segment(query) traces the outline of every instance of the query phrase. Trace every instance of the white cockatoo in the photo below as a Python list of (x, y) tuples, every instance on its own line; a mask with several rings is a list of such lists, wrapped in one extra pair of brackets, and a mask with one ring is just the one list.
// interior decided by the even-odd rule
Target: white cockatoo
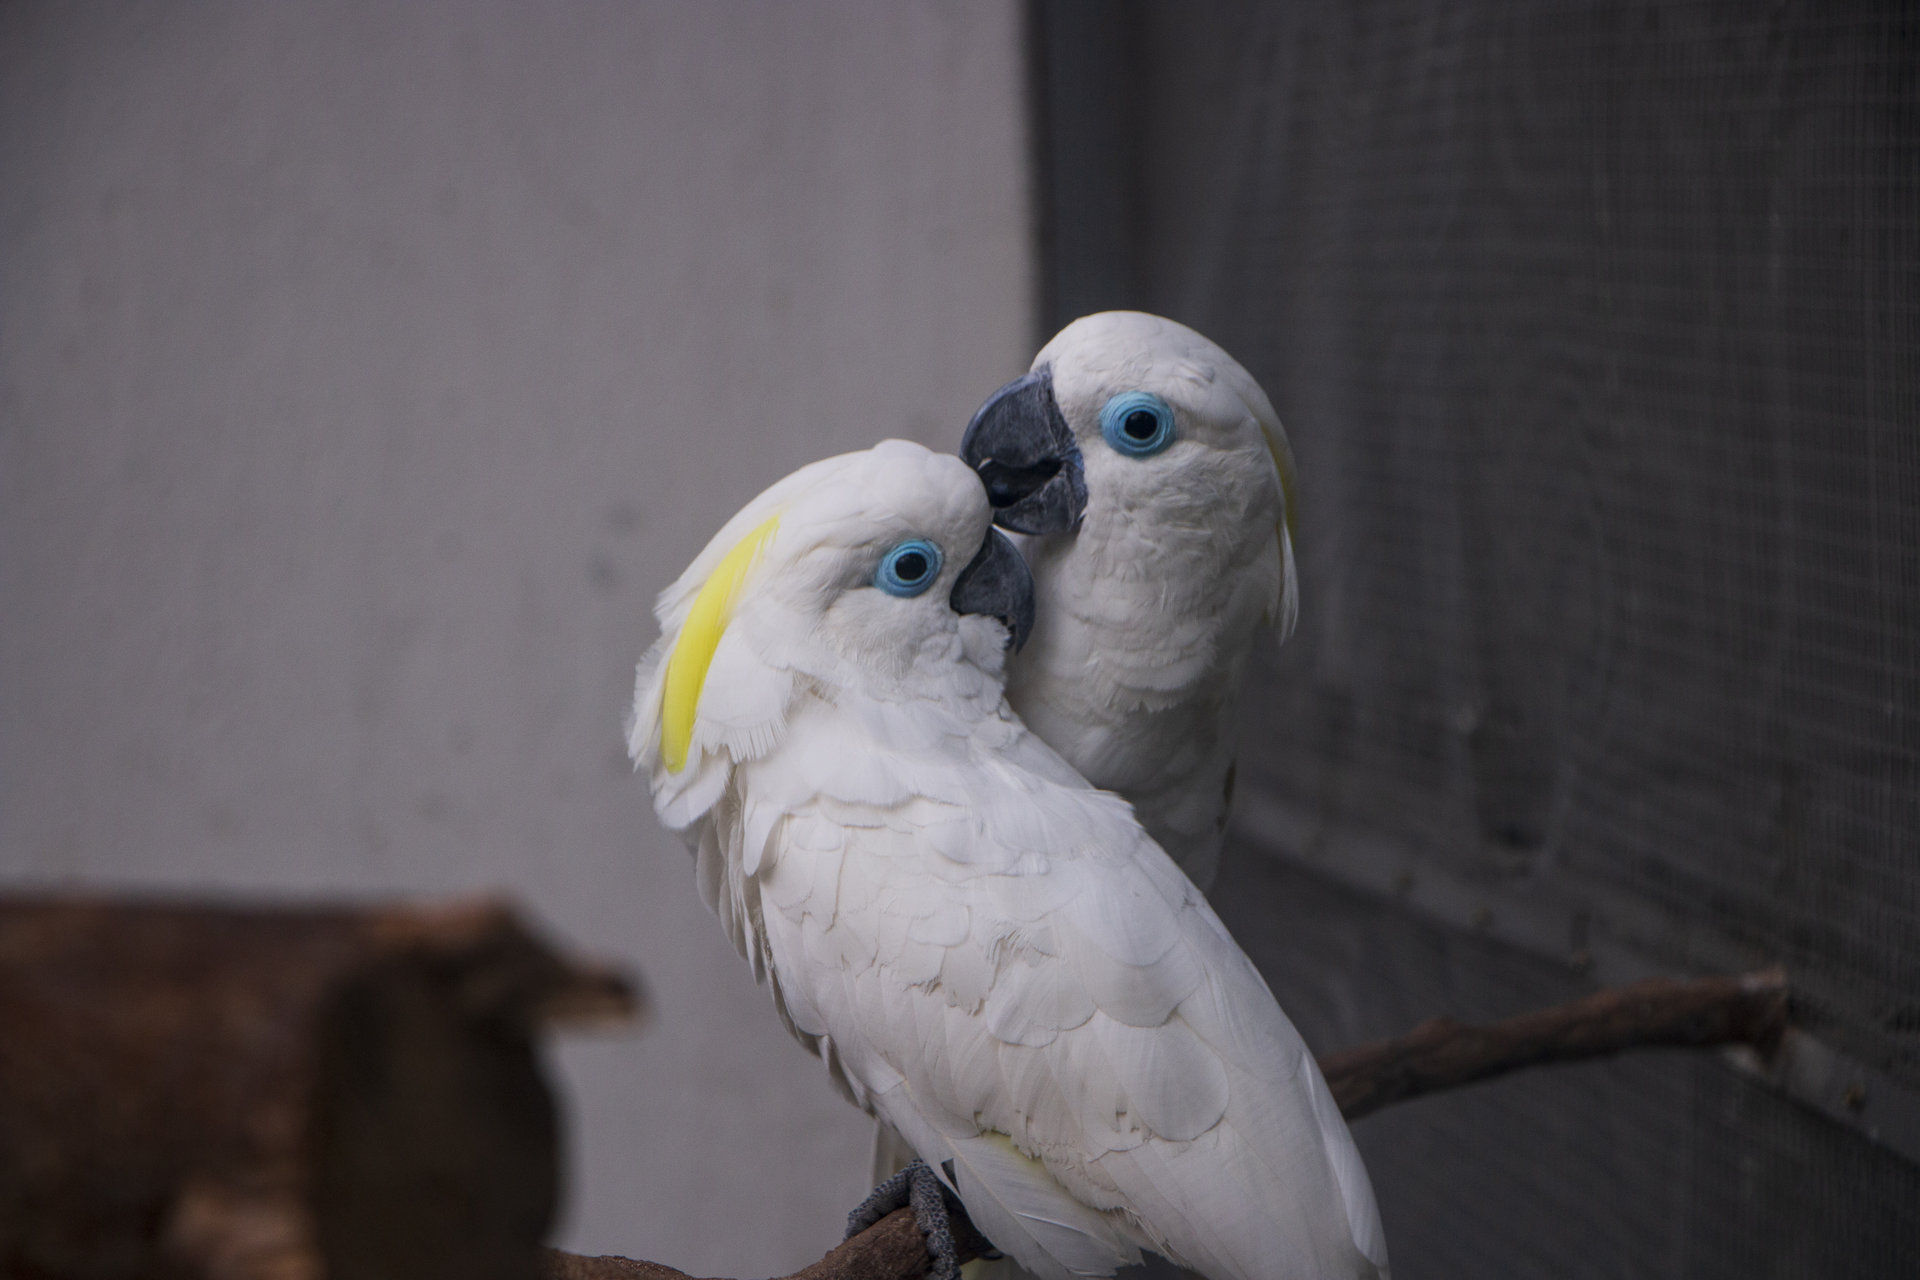
[(1242, 366), (1215, 343), (1175, 321), (1139, 312), (1106, 312), (1073, 321), (1039, 352), (1029, 373), (991, 396), (968, 425), (960, 453), (988, 485), (999, 525), (1019, 533), (1036, 582), (1037, 618), (1032, 642), (1009, 666), (1008, 698), (1027, 725), (1094, 784), (1126, 796), (1150, 834), (1203, 890), (1215, 876), (1231, 800), (1237, 739), (1237, 698), (1255, 638), (1272, 626), (1284, 641), (1298, 613), (1292, 541), (1292, 458), (1284, 432), (1266, 395)]
[(1003, 696), (1003, 652), (1032, 626), (1032, 582), (966, 464), (911, 443), (892, 442), (811, 465), (771, 487), (730, 520), (656, 606), (663, 635), (640, 666), (628, 742), (662, 821), (695, 849), (700, 890), (796, 1035), (849, 1098), (902, 1134), (995, 1246), (1042, 1280), (1109, 1275), (1151, 1249), (1214, 1280), (1385, 1276), (1387, 1255), (1367, 1174), (1313, 1057), (1202, 895), (1142, 829), (1123, 799), (1092, 786), (1020, 723)]

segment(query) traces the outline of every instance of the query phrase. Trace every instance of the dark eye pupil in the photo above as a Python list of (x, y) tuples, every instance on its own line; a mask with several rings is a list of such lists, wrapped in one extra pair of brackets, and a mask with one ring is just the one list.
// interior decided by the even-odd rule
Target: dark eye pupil
[(1144, 409), (1138, 409), (1127, 415), (1121, 428), (1128, 437), (1137, 441), (1144, 441), (1153, 437), (1159, 429), (1158, 419), (1149, 411)]
[(928, 561), (924, 554), (917, 552), (906, 552), (894, 561), (895, 574), (904, 582), (914, 582), (926, 575), (928, 568)]

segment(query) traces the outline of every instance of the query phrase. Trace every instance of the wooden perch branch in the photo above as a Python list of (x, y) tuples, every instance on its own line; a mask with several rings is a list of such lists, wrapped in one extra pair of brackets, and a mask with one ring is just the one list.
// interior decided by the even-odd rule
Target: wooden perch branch
[(1351, 1121), (1392, 1103), (1502, 1075), (1520, 1068), (1606, 1056), (1629, 1049), (1652, 1047), (1703, 1047), (1740, 1042), (1770, 1051), (1786, 1027), (1787, 983), (1783, 969), (1773, 968), (1743, 975), (1684, 981), (1655, 978), (1479, 1027), (1436, 1018), (1397, 1038), (1328, 1055), (1319, 1062), (1342, 1114)]
[[(1400, 1037), (1328, 1055), (1320, 1064), (1343, 1115), (1351, 1121), (1393, 1103), (1491, 1078), (1525, 1067), (1597, 1058), (1640, 1047), (1703, 1047), (1739, 1043), (1770, 1051), (1786, 1027), (1788, 989), (1784, 971), (1774, 968), (1738, 976), (1682, 981), (1652, 979), (1480, 1027), (1437, 1018)], [(786, 1280), (913, 1280), (927, 1269), (929, 1259), (910, 1211), (901, 1209)], [(691, 1280), (672, 1268), (620, 1258), (591, 1258), (551, 1251), (544, 1280)]]
[(555, 1116), (530, 1046), (538, 1022), (625, 1016), (635, 1000), (617, 976), (562, 961), (494, 902), (440, 909), (272, 910), (0, 897), (0, 1276), (88, 1278), (155, 1276), (168, 1280), (507, 1279), (536, 1275), (556, 1193)]

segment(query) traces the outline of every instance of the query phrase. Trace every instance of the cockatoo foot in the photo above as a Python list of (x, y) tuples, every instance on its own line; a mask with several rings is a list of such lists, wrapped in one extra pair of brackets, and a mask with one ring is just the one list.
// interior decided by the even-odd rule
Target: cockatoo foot
[(975, 1251), (983, 1256), (995, 1256), (967, 1217), (963, 1206), (925, 1163), (917, 1158), (878, 1186), (861, 1205), (849, 1214), (846, 1235), (849, 1239), (901, 1207), (910, 1207), (934, 1263), (927, 1274), (933, 1280), (958, 1280), (961, 1271), (957, 1240), (965, 1239), (978, 1246)]

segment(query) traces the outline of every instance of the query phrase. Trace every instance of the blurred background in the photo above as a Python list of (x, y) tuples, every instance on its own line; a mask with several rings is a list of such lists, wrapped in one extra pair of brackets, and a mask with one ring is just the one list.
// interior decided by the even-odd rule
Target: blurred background
[(1032, 221), (1020, 9), (1001, 4), (196, 3), (0, 5), (0, 872), (15, 883), (368, 896), (510, 890), (560, 936), (638, 967), (654, 1003), (645, 1034), (558, 1048), (573, 1156), (562, 1244), (658, 1259), (701, 1275), (779, 1275), (821, 1255), (865, 1189), (870, 1127), (787, 1035), (696, 894), (689, 855), (659, 827), (622, 746), (634, 664), (656, 634), (650, 602), (740, 504), (799, 464), (895, 435), (949, 448), (980, 398), (1025, 367), (1034, 348)]
[(972, 409), (1070, 317), (1137, 306), (1191, 323), (1238, 355), (1272, 395), (1300, 458), (1303, 609), (1298, 638), (1262, 659), (1248, 710), (1236, 843), (1214, 898), (1317, 1050), (1393, 1034), (1428, 1016), (1497, 1017), (1640, 976), (1788, 965), (1803, 1035), (1769, 1075), (1713, 1057), (1654, 1054), (1529, 1074), (1397, 1108), (1357, 1124), (1400, 1276), (1908, 1276), (1920, 1254), (1920, 20), (1907, 5), (978, 0), (961, 3), (0, 3), (0, 873), (7, 884), (374, 897), (508, 889), (559, 934), (639, 968), (655, 1004), (646, 1034), (557, 1047), (572, 1144), (565, 1247), (653, 1258), (701, 1275), (779, 1275), (819, 1256), (864, 1188), (869, 1128), (786, 1035), (695, 894), (686, 854), (657, 828), (618, 732), (655, 595), (744, 500), (800, 463), (896, 434), (951, 448)]

